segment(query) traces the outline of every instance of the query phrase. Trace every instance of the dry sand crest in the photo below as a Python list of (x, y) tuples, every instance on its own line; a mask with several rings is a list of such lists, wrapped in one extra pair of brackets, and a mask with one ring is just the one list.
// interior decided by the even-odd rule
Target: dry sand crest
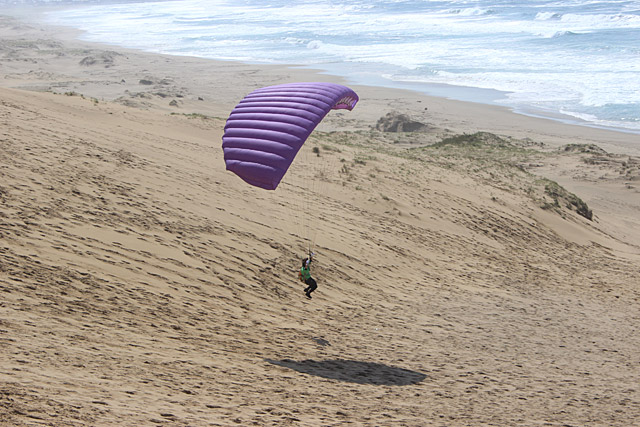
[[(53, 38), (47, 31), (4, 18), (0, 22), (0, 125), (0, 425), (39, 425), (319, 425), (634, 425), (640, 417), (639, 320), (640, 239), (637, 159), (632, 135), (568, 126), (510, 114), (504, 110), (423, 97), (411, 93), (360, 87), (361, 103), (353, 113), (331, 113), (309, 143), (346, 168), (329, 179), (320, 203), (317, 266), (318, 290), (311, 302), (305, 300), (295, 274), (303, 248), (291, 224), (290, 199), (304, 195), (294, 180), (273, 194), (253, 189), (223, 170), (220, 141), (225, 115), (244, 94), (255, 87), (286, 81), (318, 79), (307, 71), (159, 56)], [(398, 107), (433, 126), (427, 134), (390, 135), (372, 131), (377, 118)], [(591, 222), (561, 204), (555, 208), (531, 172), (558, 182), (585, 200), (595, 213)], [(415, 149), (457, 134), (490, 131), (511, 144), (501, 152), (493, 145)], [(611, 154), (556, 150), (568, 143), (597, 144)], [(511, 168), (507, 156), (522, 156), (528, 160)], [(492, 153), (492, 161), (483, 161), (481, 153)]]

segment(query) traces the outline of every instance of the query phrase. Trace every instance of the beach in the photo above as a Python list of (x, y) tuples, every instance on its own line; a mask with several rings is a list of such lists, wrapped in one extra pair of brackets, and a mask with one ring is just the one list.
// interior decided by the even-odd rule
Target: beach
[[(327, 426), (530, 425), (630, 426), (640, 419), (640, 335), (637, 328), (640, 302), (640, 147), (637, 134), (573, 125), (513, 113), (505, 108), (432, 97), (409, 91), (353, 85), (361, 100), (352, 112), (329, 112), (303, 149), (334, 160), (336, 173), (319, 178), (326, 182), (322, 193), (309, 195), (295, 180), (301, 169), (291, 168), (282, 188), (270, 193), (250, 186), (225, 169), (221, 144), (226, 117), (244, 95), (262, 86), (301, 81), (345, 82), (340, 78), (297, 67), (257, 65), (164, 55), (77, 41), (75, 32), (0, 16), (0, 358), (0, 426), (275, 425)], [(311, 301), (305, 298), (296, 276), (305, 250), (295, 225), (294, 201), (307, 196), (316, 202), (311, 215), (318, 234), (313, 272), (319, 286)], [(384, 132), (378, 124), (388, 114), (403, 114), (425, 126), (421, 132)]]

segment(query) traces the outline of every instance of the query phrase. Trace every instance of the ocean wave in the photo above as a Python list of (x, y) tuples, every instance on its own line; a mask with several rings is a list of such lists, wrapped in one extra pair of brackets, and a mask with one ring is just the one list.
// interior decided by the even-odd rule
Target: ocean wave
[(533, 20), (542, 21), (557, 20), (561, 19), (563, 15), (561, 13), (555, 12), (538, 12)]
[(611, 128), (624, 129), (636, 133), (640, 130), (640, 120), (634, 117), (602, 118), (596, 114), (580, 112), (566, 109), (560, 109), (559, 113), (569, 117), (573, 117), (582, 122), (585, 122), (592, 125)]
[(307, 45), (307, 48), (313, 50), (322, 48), (324, 45), (325, 44), (321, 41), (317, 40), (312, 40), (314, 41), (310, 41)]
[(494, 13), (491, 9), (473, 8), (466, 8), (462, 9), (455, 9), (449, 10), (449, 13), (462, 16), (477, 16), (490, 15)]
[(561, 20), (562, 23), (567, 24), (578, 25), (582, 27), (598, 29), (596, 28), (640, 28), (640, 15), (622, 14), (579, 14), (570, 13), (562, 15)]
[(569, 36), (576, 36), (581, 34), (576, 32), (570, 31), (558, 31), (551, 35), (550, 39), (551, 38), (559, 38)]
[(296, 45), (302, 45), (306, 43), (308, 44), (309, 43), (305, 40), (297, 37), (285, 37), (281, 39), (286, 43), (290, 43)]

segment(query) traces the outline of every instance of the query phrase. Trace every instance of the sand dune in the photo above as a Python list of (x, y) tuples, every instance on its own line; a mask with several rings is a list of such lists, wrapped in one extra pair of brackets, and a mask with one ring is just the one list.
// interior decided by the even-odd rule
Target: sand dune
[[(319, 76), (300, 71), (158, 56), (89, 45), (82, 47), (63, 39), (43, 43), (33, 36), (34, 29), (3, 19), (0, 112), (0, 425), (110, 426), (169, 425), (372, 425), (633, 425), (640, 417), (639, 295), (640, 273), (638, 173), (632, 135), (573, 127), (512, 115), (506, 111), (377, 88), (358, 88), (362, 103), (351, 113), (332, 113), (303, 148), (308, 155), (314, 146), (337, 168), (312, 195), (314, 209), (300, 218), (295, 203), (309, 193), (300, 179), (305, 164), (294, 167), (276, 193), (254, 189), (224, 170), (220, 143), (225, 114), (252, 87)], [(316, 228), (318, 291), (306, 301), (295, 275), (305, 248), (299, 232), (301, 219)], [(377, 119), (393, 109), (402, 109), (433, 126), (428, 134), (393, 135), (373, 130)], [(539, 178), (548, 177), (585, 200), (594, 211), (591, 222), (545, 192)], [(503, 145), (426, 147), (457, 133), (489, 130)], [(558, 151), (568, 143), (597, 144), (612, 154)]]

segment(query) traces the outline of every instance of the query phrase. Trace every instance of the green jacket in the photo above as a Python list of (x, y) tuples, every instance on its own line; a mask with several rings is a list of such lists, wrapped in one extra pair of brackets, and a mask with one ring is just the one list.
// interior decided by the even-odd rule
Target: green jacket
[(306, 281), (307, 279), (311, 277), (310, 271), (309, 267), (302, 267), (300, 273), (302, 280), (302, 281)]

